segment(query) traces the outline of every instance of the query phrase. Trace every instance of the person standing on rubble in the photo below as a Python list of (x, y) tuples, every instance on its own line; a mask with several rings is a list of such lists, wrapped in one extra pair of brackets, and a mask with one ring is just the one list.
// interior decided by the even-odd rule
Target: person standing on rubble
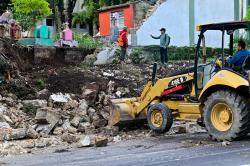
[(118, 44), (121, 48), (120, 62), (123, 64), (125, 63), (125, 59), (128, 45), (128, 37), (127, 39), (128, 32), (127, 27), (124, 27), (122, 31), (119, 32)]
[(152, 35), (150, 36), (154, 39), (160, 39), (160, 49), (161, 63), (167, 65), (168, 61), (168, 52), (167, 47), (169, 46), (170, 42), (170, 37), (167, 33), (166, 35), (166, 30), (165, 28), (161, 28), (160, 31), (161, 31), (161, 35), (157, 37), (156, 37)]

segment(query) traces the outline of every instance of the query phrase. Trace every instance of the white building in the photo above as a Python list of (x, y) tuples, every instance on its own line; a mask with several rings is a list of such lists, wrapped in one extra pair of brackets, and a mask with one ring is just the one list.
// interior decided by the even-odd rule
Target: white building
[[(150, 45), (156, 45), (160, 42), (151, 38), (150, 33), (156, 36), (160, 34), (159, 29), (164, 26), (167, 30), (167, 32), (171, 37), (171, 45), (178, 46), (188, 46), (193, 45), (196, 43), (198, 36), (198, 32), (196, 32), (196, 25), (203, 24), (229, 21), (240, 20), (240, 0), (168, 0), (161, 4), (158, 8), (148, 19), (136, 32), (137, 44), (141, 46)], [(221, 43), (221, 32), (206, 32), (206, 39), (208, 46), (219, 46)], [(250, 0), (244, 0), (244, 11), (250, 3)], [(226, 39), (226, 43), (229, 41)]]

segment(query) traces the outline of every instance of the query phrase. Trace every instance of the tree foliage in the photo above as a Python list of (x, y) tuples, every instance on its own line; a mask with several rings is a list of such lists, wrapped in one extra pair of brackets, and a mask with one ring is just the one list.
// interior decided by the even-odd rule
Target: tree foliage
[(46, 0), (12, 0), (13, 11), (14, 13), (14, 17), (21, 25), (24, 31), (31, 30), (31, 29), (37, 22), (42, 20), (46, 17), (52, 14), (49, 4)]

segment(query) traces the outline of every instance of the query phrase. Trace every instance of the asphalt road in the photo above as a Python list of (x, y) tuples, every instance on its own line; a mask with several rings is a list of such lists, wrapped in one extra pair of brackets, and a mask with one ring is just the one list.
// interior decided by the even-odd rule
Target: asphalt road
[(157, 166), (161, 165), (174, 166), (217, 166), (250, 166), (250, 137), (249, 137), (242, 141), (234, 142), (227, 146), (222, 146), (222, 144), (211, 141), (207, 135), (203, 133), (204, 134), (190, 134), (174, 136), (147, 138), (139, 140), (134, 140), (126, 141), (115, 144), (109, 144), (109, 146), (101, 148), (85, 148), (81, 149), (57, 150), (53, 152), (45, 152), (27, 155), (7, 157), (0, 159), (0, 165), (31, 166), (119, 166)]

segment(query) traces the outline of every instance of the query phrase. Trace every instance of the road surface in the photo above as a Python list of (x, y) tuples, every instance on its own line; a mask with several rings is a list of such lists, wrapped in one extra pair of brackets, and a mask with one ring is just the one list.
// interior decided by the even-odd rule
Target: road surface
[(211, 141), (207, 134), (201, 133), (199, 134), (188, 134), (173, 136), (165, 136), (125, 141), (114, 144), (110, 144), (106, 147), (100, 148), (62, 149), (58, 149), (53, 152), (45, 152), (19, 156), (6, 157), (1, 159), (0, 164), (4, 166), (8, 165), (21, 166), (119, 166), (117, 165), (126, 166), (157, 166), (161, 165), (174, 166), (183, 166), (181, 165), (190, 166), (224, 166), (250, 166), (250, 137), (238, 142), (234, 142), (227, 146), (224, 146), (220, 143)]

